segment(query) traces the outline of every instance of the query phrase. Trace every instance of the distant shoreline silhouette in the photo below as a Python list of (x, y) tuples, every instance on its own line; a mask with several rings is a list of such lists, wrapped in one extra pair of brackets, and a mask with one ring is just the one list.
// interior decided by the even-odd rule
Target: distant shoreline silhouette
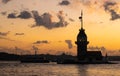
[[(20, 61), (22, 57), (24, 60), (24, 57), (28, 57), (26, 56), (32, 57), (36, 55), (21, 55), (11, 54), (4, 52), (0, 52), (0, 61)], [(76, 56), (68, 55), (64, 53), (63, 54), (57, 55), (43, 54), (37, 54), (36, 57), (40, 57), (48, 59), (49, 61), (53, 61), (54, 62), (58, 60), (56, 59), (61, 59), (65, 57), (66, 58), (72, 58), (72, 59), (76, 58)], [(111, 61), (120, 61), (120, 56), (108, 56), (108, 60)]]

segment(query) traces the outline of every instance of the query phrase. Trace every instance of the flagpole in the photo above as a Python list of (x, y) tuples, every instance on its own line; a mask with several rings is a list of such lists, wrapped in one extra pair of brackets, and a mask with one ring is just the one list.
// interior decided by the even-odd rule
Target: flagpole
[(81, 10), (81, 18), (82, 16), (81, 21), (81, 27), (83, 30), (83, 12)]
[(81, 9), (81, 16), (79, 18), (81, 21), (81, 29), (83, 29), (83, 13)]

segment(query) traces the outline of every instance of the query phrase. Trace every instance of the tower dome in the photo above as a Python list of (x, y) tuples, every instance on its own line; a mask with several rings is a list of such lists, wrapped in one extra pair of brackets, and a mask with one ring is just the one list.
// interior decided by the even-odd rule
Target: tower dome
[(87, 36), (84, 29), (82, 28), (81, 27), (79, 34), (77, 36), (77, 41), (87, 41)]

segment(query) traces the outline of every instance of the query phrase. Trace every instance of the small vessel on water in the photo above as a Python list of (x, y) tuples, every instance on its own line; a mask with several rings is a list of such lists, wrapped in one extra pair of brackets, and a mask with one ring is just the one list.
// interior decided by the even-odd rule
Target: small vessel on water
[(26, 56), (21, 58), (21, 63), (49, 63), (49, 60), (46, 59), (41, 57), (35, 56), (31, 56), (33, 55), (29, 56)]

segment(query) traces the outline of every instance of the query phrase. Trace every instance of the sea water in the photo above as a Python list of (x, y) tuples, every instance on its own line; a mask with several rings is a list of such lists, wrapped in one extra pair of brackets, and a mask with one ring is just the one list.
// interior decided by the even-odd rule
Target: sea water
[(27, 63), (13, 62), (9, 62), (5, 61), (7, 62), (0, 62), (0, 76), (120, 76), (120, 66), (120, 62), (118, 62), (119, 64), (89, 64), (83, 65), (79, 64), (81, 65), (77, 64), (64, 64), (48, 63), (47, 64), (41, 63)]

